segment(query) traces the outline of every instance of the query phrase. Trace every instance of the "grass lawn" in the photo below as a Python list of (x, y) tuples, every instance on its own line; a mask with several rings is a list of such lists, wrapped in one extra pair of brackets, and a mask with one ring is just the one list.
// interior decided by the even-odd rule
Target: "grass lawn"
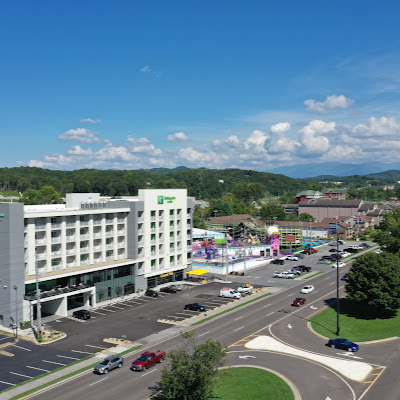
[[(396, 317), (385, 319), (365, 319), (360, 316), (360, 311), (353, 307), (351, 303), (346, 299), (341, 299), (340, 304), (340, 314), (339, 319), (340, 333), (340, 337), (344, 337), (355, 342), (359, 342), (375, 340), (398, 336), (400, 337), (400, 309)], [(316, 332), (324, 336), (332, 338), (336, 337), (336, 309), (334, 305), (311, 319), (312, 327)]]
[(293, 392), (286, 382), (276, 375), (268, 371), (256, 368), (242, 367), (223, 369), (222, 380), (217, 384), (217, 388), (214, 393), (213, 399), (226, 400), (293, 400), (294, 396)]

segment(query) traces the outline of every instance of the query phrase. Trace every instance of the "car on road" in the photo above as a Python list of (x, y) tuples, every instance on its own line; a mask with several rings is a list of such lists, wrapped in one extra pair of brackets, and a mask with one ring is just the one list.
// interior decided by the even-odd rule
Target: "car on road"
[(307, 299), (303, 298), (297, 297), (299, 298), (294, 299), (291, 305), (294, 306), (299, 307), (301, 305), (305, 304), (306, 300)]
[(271, 264), (276, 264), (283, 265), (285, 261), (282, 259), (275, 259), (271, 261)]
[(131, 366), (131, 370), (136, 371), (143, 371), (149, 368), (158, 363), (162, 363), (164, 361), (166, 354), (164, 351), (157, 350), (156, 352), (145, 352), (140, 355), (137, 359), (132, 362)]
[(347, 273), (343, 275), (341, 279), (341, 280), (345, 281), (349, 280), (348, 279), (349, 274)]
[(318, 262), (318, 264), (330, 264), (332, 261), (332, 259), (321, 258)]
[(288, 255), (290, 256), (286, 256), (286, 260), (294, 261), (298, 261), (299, 257), (296, 255)]
[(337, 267), (341, 268), (346, 266), (347, 265), (343, 262), (336, 263), (336, 262), (332, 264), (332, 268), (337, 268)]
[(346, 350), (349, 352), (355, 352), (359, 350), (359, 346), (356, 344), (344, 338), (337, 338), (333, 339), (329, 339), (328, 344), (328, 346), (332, 348), (336, 348), (344, 350)]
[(161, 288), (160, 287), (160, 292), (169, 293), (175, 293), (177, 292), (177, 288), (176, 290), (173, 286), (166, 286)]
[(91, 318), (91, 314), (90, 311), (81, 309), (83, 310), (78, 310), (73, 312), (72, 316), (75, 318), (79, 319), (86, 320)]
[(184, 307), (185, 310), (198, 311), (205, 311), (206, 309), (207, 308), (199, 303), (189, 303), (191, 304), (186, 304)]
[(106, 374), (110, 371), (116, 368), (121, 368), (123, 365), (123, 361), (124, 363), (123, 357), (119, 355), (113, 355), (106, 358), (100, 363), (94, 367), (94, 373), (102, 374)]
[(300, 292), (306, 294), (311, 292), (315, 289), (313, 285), (307, 285), (303, 287)]
[(145, 292), (145, 296), (154, 297), (158, 297), (158, 292), (155, 290), (151, 289), (147, 289)]
[(273, 276), (275, 278), (280, 278), (293, 279), (295, 276), (292, 272), (288, 271), (284, 271), (282, 272), (275, 272)]

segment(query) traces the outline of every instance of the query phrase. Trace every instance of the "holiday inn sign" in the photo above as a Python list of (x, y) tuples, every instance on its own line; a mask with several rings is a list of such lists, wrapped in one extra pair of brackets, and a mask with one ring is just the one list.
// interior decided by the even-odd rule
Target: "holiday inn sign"
[(172, 197), (160, 195), (158, 197), (158, 204), (171, 203), (176, 199), (176, 197)]

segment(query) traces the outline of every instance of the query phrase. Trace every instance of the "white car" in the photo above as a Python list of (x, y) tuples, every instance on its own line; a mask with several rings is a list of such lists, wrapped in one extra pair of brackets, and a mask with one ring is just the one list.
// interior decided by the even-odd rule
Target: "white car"
[[(347, 265), (343, 262), (339, 262), (338, 265), (339, 268), (344, 267)], [(332, 268), (336, 268), (337, 267), (337, 263), (335, 262), (336, 263), (332, 264)]]
[(375, 251), (376, 254), (381, 254), (382, 252), (382, 250), (380, 249), (378, 249), (376, 250)]
[(296, 276), (294, 274), (288, 271), (284, 271), (282, 272), (275, 272), (273, 276), (275, 278), (281, 278), (292, 279)]
[(296, 255), (288, 255), (290, 256), (286, 256), (286, 260), (297, 261), (299, 260), (299, 257)]
[(303, 293), (309, 293), (313, 291), (314, 291), (315, 287), (314, 289), (314, 286), (310, 285), (307, 285), (303, 287), (300, 292)]
[(351, 254), (349, 253), (344, 251), (345, 252), (338, 253), (343, 257), (341, 258), (347, 257)]
[(251, 284), (247, 283), (237, 288), (237, 291), (242, 294), (252, 293), (253, 289), (253, 286)]

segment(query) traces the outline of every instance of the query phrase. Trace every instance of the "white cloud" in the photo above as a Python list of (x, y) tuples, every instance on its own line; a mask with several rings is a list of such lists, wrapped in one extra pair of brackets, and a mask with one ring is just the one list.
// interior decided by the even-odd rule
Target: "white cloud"
[(149, 65), (146, 65), (140, 69), (140, 72), (146, 73), (150, 73), (153, 72)]
[(95, 153), (95, 159), (103, 161), (134, 161), (135, 157), (131, 154), (128, 151), (125, 147), (121, 146), (112, 146), (112, 145), (104, 148)]
[(188, 148), (181, 148), (178, 150), (178, 154), (180, 158), (186, 161), (189, 161), (193, 163), (200, 163), (202, 166), (203, 164), (212, 162), (217, 163), (220, 158), (216, 153), (212, 152), (203, 152), (195, 149), (191, 147), (186, 147)]
[(254, 130), (244, 143), (246, 149), (249, 150), (251, 149), (257, 151), (265, 151), (264, 146), (265, 141), (270, 137), (263, 132), (259, 130)]
[(323, 135), (334, 132), (336, 124), (335, 122), (325, 122), (321, 120), (313, 120), (306, 126), (300, 130), (300, 141), (302, 145), (304, 151), (309, 154), (322, 154), (328, 150), (330, 146), (330, 141), (328, 137)]
[(328, 96), (324, 102), (316, 102), (315, 100), (311, 99), (304, 101), (304, 104), (308, 106), (307, 111), (315, 113), (322, 114), (336, 111), (342, 109), (346, 109), (350, 107), (354, 102), (354, 100), (347, 98), (343, 95), (331, 95), (333, 96)]
[(170, 135), (168, 135), (168, 141), (173, 142), (181, 142), (188, 141), (190, 140), (184, 132), (177, 132), (177, 133)]
[(274, 125), (272, 125), (270, 129), (272, 133), (283, 133), (287, 132), (290, 128), (291, 127), (290, 123), (286, 122), (281, 122)]
[(81, 146), (77, 145), (72, 147), (68, 150), (67, 149), (67, 154), (71, 155), (82, 156), (91, 156), (93, 153), (91, 149), (90, 148), (86, 149), (83, 149)]
[(229, 147), (234, 148), (238, 148), (243, 147), (243, 143), (240, 141), (236, 135), (231, 135), (233, 136), (229, 136), (228, 139), (224, 140), (226, 141), (223, 143)]
[(72, 129), (65, 132), (57, 137), (61, 140), (68, 140), (77, 141), (83, 143), (95, 143), (101, 141), (95, 136), (99, 133), (97, 133), (85, 128), (80, 128), (76, 129)]
[(142, 153), (144, 154), (149, 153), (153, 153), (156, 147), (152, 144), (150, 142), (147, 138), (142, 137), (142, 138), (135, 139), (135, 138), (128, 137), (127, 142), (129, 146), (131, 152), (136, 153)]
[(88, 123), (95, 124), (102, 123), (102, 120), (98, 119), (87, 118), (85, 119), (81, 119), (80, 122), (83, 123)]
[(35, 160), (31, 160), (28, 162), (28, 166), (31, 167), (43, 168), (45, 166), (43, 161)]
[(368, 125), (360, 124), (356, 126), (352, 129), (352, 134), (356, 137), (367, 137), (394, 138), (398, 138), (400, 133), (400, 125), (394, 117), (389, 118), (385, 117), (378, 118), (370, 117), (367, 124)]

